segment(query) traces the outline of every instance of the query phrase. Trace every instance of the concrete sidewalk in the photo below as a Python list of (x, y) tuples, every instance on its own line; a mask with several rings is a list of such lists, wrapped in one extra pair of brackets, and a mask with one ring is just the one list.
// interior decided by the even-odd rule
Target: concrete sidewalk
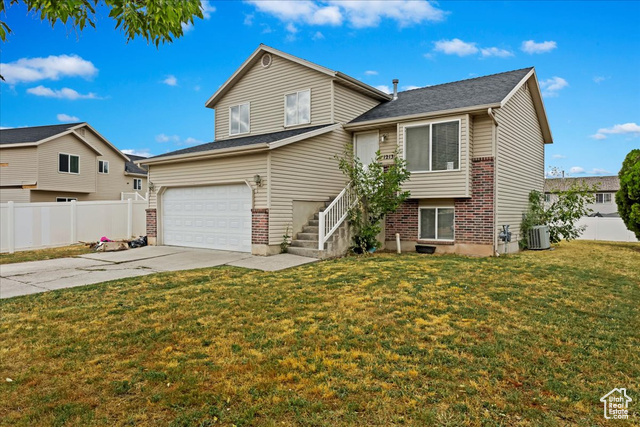
[(267, 257), (254, 256), (246, 253), (164, 246), (148, 246), (140, 248), (117, 252), (98, 252), (74, 257), (22, 263), (0, 265), (0, 299), (92, 284), (119, 279), (146, 275), (161, 272), (186, 270), (227, 265), (267, 271), (276, 271), (317, 261), (316, 259), (289, 254), (283, 254)]

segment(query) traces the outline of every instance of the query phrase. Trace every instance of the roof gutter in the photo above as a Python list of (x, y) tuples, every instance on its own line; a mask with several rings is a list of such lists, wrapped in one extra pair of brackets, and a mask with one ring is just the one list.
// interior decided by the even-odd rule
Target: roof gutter
[(343, 124), (345, 130), (358, 130), (388, 124), (394, 124), (401, 121), (406, 121), (443, 116), (476, 112), (483, 112), (490, 108), (499, 108), (501, 104), (498, 103), (494, 104), (490, 104), (468, 107), (446, 110), (441, 110), (432, 112), (386, 118), (352, 123)]
[(341, 72), (335, 72), (335, 76), (352, 84), (353, 84), (366, 91), (370, 94), (382, 100), (386, 100), (388, 101), (392, 99), (392, 96), (381, 91), (358, 80)]
[(240, 147), (232, 147), (206, 152), (200, 152), (190, 153), (146, 159), (135, 162), (133, 164), (142, 165), (152, 165), (168, 163), (188, 161), (230, 156), (238, 154), (246, 154), (252, 152), (258, 152), (267, 151), (269, 148), (269, 144), (265, 143), (259, 143)]
[(493, 108), (491, 107), (489, 107), (487, 111), (487, 113), (493, 122), (495, 126), (498, 126), (498, 123), (493, 111)]

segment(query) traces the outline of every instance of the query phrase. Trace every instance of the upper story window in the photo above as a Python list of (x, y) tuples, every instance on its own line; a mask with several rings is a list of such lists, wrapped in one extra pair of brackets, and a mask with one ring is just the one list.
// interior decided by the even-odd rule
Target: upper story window
[(98, 173), (104, 174), (108, 174), (109, 172), (109, 161), (99, 160), (98, 165)]
[(459, 158), (460, 152), (460, 120), (446, 122), (432, 123), (425, 125), (413, 126), (405, 128), (405, 145), (404, 156), (407, 162), (407, 170), (414, 172), (455, 170), (460, 170)]
[(247, 103), (242, 104), (230, 107), (230, 129), (229, 131), (230, 135), (235, 135), (242, 134), (250, 132), (250, 105), (251, 104)]
[(69, 154), (59, 153), (59, 166), (58, 171), (62, 173), (68, 173), (79, 174), (79, 156)]
[(612, 200), (611, 193), (596, 193), (596, 204), (600, 204), (611, 203)]
[(310, 123), (310, 90), (305, 90), (287, 94), (285, 96), (285, 127)]
[(133, 181), (133, 189), (136, 190), (141, 190), (142, 188), (142, 180), (137, 178), (134, 178)]

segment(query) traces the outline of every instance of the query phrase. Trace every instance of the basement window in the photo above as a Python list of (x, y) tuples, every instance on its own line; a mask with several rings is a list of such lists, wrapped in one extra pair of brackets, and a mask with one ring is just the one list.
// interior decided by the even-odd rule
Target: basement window
[(59, 153), (59, 167), (58, 171), (61, 173), (65, 173), (78, 174), (79, 172), (79, 156), (70, 154)]
[(435, 207), (437, 208), (419, 208), (419, 239), (432, 240), (439, 240), (454, 241), (454, 208)]

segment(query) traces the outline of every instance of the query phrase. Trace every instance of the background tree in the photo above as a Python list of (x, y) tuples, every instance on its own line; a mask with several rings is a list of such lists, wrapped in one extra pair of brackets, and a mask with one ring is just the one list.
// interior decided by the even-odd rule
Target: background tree
[(379, 248), (382, 244), (376, 239), (381, 230), (381, 222), (385, 215), (393, 212), (408, 198), (410, 193), (401, 189), (401, 185), (409, 178), (410, 174), (406, 168), (406, 162), (395, 152), (393, 164), (382, 166), (380, 151), (376, 151), (376, 160), (366, 167), (362, 163), (354, 154), (353, 145), (348, 145), (345, 150), (344, 156), (339, 159), (339, 169), (349, 178), (351, 188), (357, 198), (357, 202), (349, 212), (349, 219), (353, 232), (353, 250), (357, 253), (364, 253), (369, 250)]
[[(184, 32), (183, 25), (193, 24), (194, 17), (203, 18), (203, 9), (200, 0), (102, 0), (43, 0), (0, 0), (0, 16), (7, 13), (5, 3), (12, 5), (20, 3), (24, 3), (29, 11), (39, 16), (42, 21), (47, 20), (53, 28), (58, 21), (64, 24), (69, 23), (75, 28), (81, 31), (88, 25), (95, 28), (96, 13), (99, 3), (103, 3), (109, 11), (109, 17), (116, 21), (115, 28), (122, 28), (128, 41), (140, 36), (157, 47), (160, 43), (170, 42), (182, 36)], [(0, 40), (5, 41), (11, 30), (4, 20), (0, 20)]]
[(640, 149), (634, 149), (627, 155), (619, 172), (620, 188), (616, 193), (615, 198), (619, 213), (625, 224), (630, 231), (634, 232), (637, 238), (640, 239)]

